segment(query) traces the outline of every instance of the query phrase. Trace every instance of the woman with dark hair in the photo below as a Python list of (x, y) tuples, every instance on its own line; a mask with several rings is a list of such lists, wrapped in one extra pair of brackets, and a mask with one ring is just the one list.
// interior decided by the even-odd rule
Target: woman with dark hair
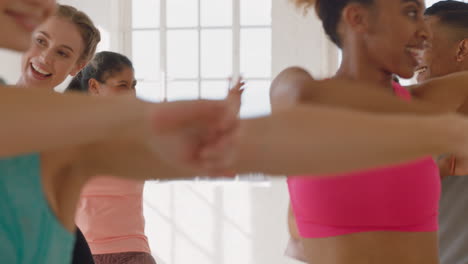
[[(290, 247), (290, 254), (310, 263), (336, 264), (373, 263), (438, 263), (437, 229), (438, 204), (440, 196), (440, 176), (437, 166), (431, 156), (410, 162), (368, 170), (337, 174), (330, 178), (326, 175), (313, 175), (319, 178), (304, 177), (309, 175), (289, 176), (288, 183), (293, 215), (289, 219), (292, 238), (301, 238), (302, 244)], [(343, 60), (335, 76), (328, 80), (315, 81), (304, 69), (291, 68), (284, 71), (273, 82), (271, 94), (273, 112), (288, 108), (297, 103), (319, 104), (358, 110), (385, 113), (409, 113), (422, 114), (464, 111), (461, 107), (468, 102), (467, 74), (463, 73), (441, 78), (412, 88), (413, 94), (393, 80), (395, 74), (404, 78), (412, 77), (425, 43), (431, 36), (424, 19), (425, 4), (423, 0), (400, 1), (374, 0), (324, 0), (314, 1), (294, 0), (299, 6), (310, 8), (314, 6), (327, 35), (343, 51)], [(391, 94), (400, 100), (389, 100)], [(301, 257), (300, 246), (304, 251)]]
[[(82, 191), (81, 198), (77, 211), (76, 220), (77, 225), (84, 233), (91, 248), (95, 264), (156, 264), (151, 254), (147, 238), (144, 233), (145, 225), (142, 202), (144, 182), (125, 180), (106, 176), (102, 176), (89, 182)], [(87, 93), (94, 96), (112, 96), (135, 91), (136, 82), (132, 62), (125, 56), (117, 53), (105, 51), (97, 53), (84, 69), (73, 78), (66, 91), (77, 91)]]

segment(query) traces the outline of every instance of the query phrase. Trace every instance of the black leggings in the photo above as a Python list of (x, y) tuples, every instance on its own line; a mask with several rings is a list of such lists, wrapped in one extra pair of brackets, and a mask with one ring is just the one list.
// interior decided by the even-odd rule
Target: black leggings
[(92, 254), (88, 244), (84, 236), (79, 228), (77, 228), (76, 233), (76, 240), (73, 252), (72, 264), (94, 264), (94, 262)]

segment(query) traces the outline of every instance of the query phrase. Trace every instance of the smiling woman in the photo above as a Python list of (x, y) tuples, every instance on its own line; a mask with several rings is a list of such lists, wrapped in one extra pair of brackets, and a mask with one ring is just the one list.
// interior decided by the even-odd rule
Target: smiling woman
[(68, 75), (75, 76), (87, 63), (95, 53), (96, 47), (100, 40), (100, 34), (98, 30), (87, 15), (70, 6), (60, 5), (55, 15), (49, 19), (36, 30), (33, 36), (33, 45), (25, 54), (22, 58), (22, 75), (18, 83), (19, 86), (46, 88), (55, 87), (62, 83)]
[[(310, 263), (389, 263), (437, 263), (437, 208), (440, 190), (440, 179), (436, 164), (430, 156), (419, 160), (378, 169), (338, 174), (343, 177), (315, 179), (302, 174), (288, 177), (288, 186), (297, 229), (300, 235), (306, 258)], [(398, 1), (376, 0), (317, 0), (314, 5), (327, 36), (343, 51), (343, 60), (335, 76), (323, 83), (341, 80), (357, 80), (378, 85), (379, 89), (403, 100), (408, 100), (412, 97), (405, 89), (392, 81), (393, 73), (406, 78), (411, 77), (422, 45), (429, 35), (423, 16), (424, 4), (423, 0), (404, 0)], [(324, 103), (331, 106), (344, 106), (354, 100), (345, 95), (345, 90), (335, 96), (341, 101), (318, 101), (322, 92), (331, 98), (331, 89), (309, 88), (310, 97), (308, 103)], [(291, 70), (288, 75), (296, 83), (307, 78), (313, 84), (313, 78), (305, 72)], [(383, 101), (364, 95), (361, 89), (355, 89), (350, 93), (358, 94), (364, 104)], [(293, 89), (278, 86), (272, 87), (277, 94), (294, 93)], [(274, 96), (273, 110), (284, 100), (281, 96)], [(294, 1), (299, 5), (311, 7), (312, 1)], [(295, 226), (291, 223), (291, 230), (296, 231)], [(392, 107), (390, 111), (396, 111), (396, 107)]]

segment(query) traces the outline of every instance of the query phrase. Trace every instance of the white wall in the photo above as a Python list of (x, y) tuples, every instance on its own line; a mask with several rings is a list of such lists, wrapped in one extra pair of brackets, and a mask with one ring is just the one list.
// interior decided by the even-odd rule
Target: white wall
[(235, 264), (239, 263), (250, 264), (266, 263), (273, 264), (293, 264), (300, 263), (283, 255), (288, 239), (286, 216), (288, 200), (287, 187), (283, 178), (268, 183), (233, 182), (229, 183), (208, 183), (204, 182), (192, 183), (179, 182), (175, 183), (166, 183), (148, 182), (145, 187), (145, 213), (147, 224), (146, 232), (150, 240), (150, 246), (159, 264)]
[(120, 15), (119, 5), (122, 0), (101, 0), (97, 1), (87, 0), (59, 0), (60, 3), (74, 6), (83, 11), (90, 16), (95, 24), (99, 27), (102, 36), (102, 40), (98, 47), (98, 50), (109, 50), (119, 52), (123, 52), (122, 43), (122, 30), (124, 22)]
[(336, 72), (338, 60), (338, 50), (326, 37), (322, 28), (321, 23), (313, 10), (309, 11), (307, 15), (286, 0), (273, 0), (273, 5), (272, 36), (273, 40), (272, 55), (272, 72), (274, 76), (286, 67), (293, 66), (300, 66), (309, 70), (315, 77), (320, 78), (328, 77)]
[(8, 50), (0, 49), (0, 77), (1, 77), (9, 84), (15, 84), (18, 80), (20, 76), (20, 72), (21, 62), (20, 64), (21, 57), (20, 53), (14, 52)]

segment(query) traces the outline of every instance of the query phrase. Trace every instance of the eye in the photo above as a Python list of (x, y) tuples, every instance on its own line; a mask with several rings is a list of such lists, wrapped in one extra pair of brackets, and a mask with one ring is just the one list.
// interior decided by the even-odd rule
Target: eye
[(421, 14), (421, 18), (422, 16), (423, 9), (418, 6), (419, 5), (413, 4), (408, 4), (410, 5), (406, 5), (403, 10), (404, 10), (404, 14), (408, 17), (413, 20), (416, 20)]
[(414, 9), (413, 9), (409, 11), (408, 11), (407, 15), (411, 18), (413, 19), (417, 18), (419, 13), (418, 10)]
[(36, 43), (40, 45), (41, 46), (45, 46), (46, 45), (46, 41), (44, 39), (38, 38), (36, 39)]
[(57, 51), (58, 55), (64, 58), (68, 58), (69, 57), (67, 53), (62, 51), (58, 51), (58, 53)]

